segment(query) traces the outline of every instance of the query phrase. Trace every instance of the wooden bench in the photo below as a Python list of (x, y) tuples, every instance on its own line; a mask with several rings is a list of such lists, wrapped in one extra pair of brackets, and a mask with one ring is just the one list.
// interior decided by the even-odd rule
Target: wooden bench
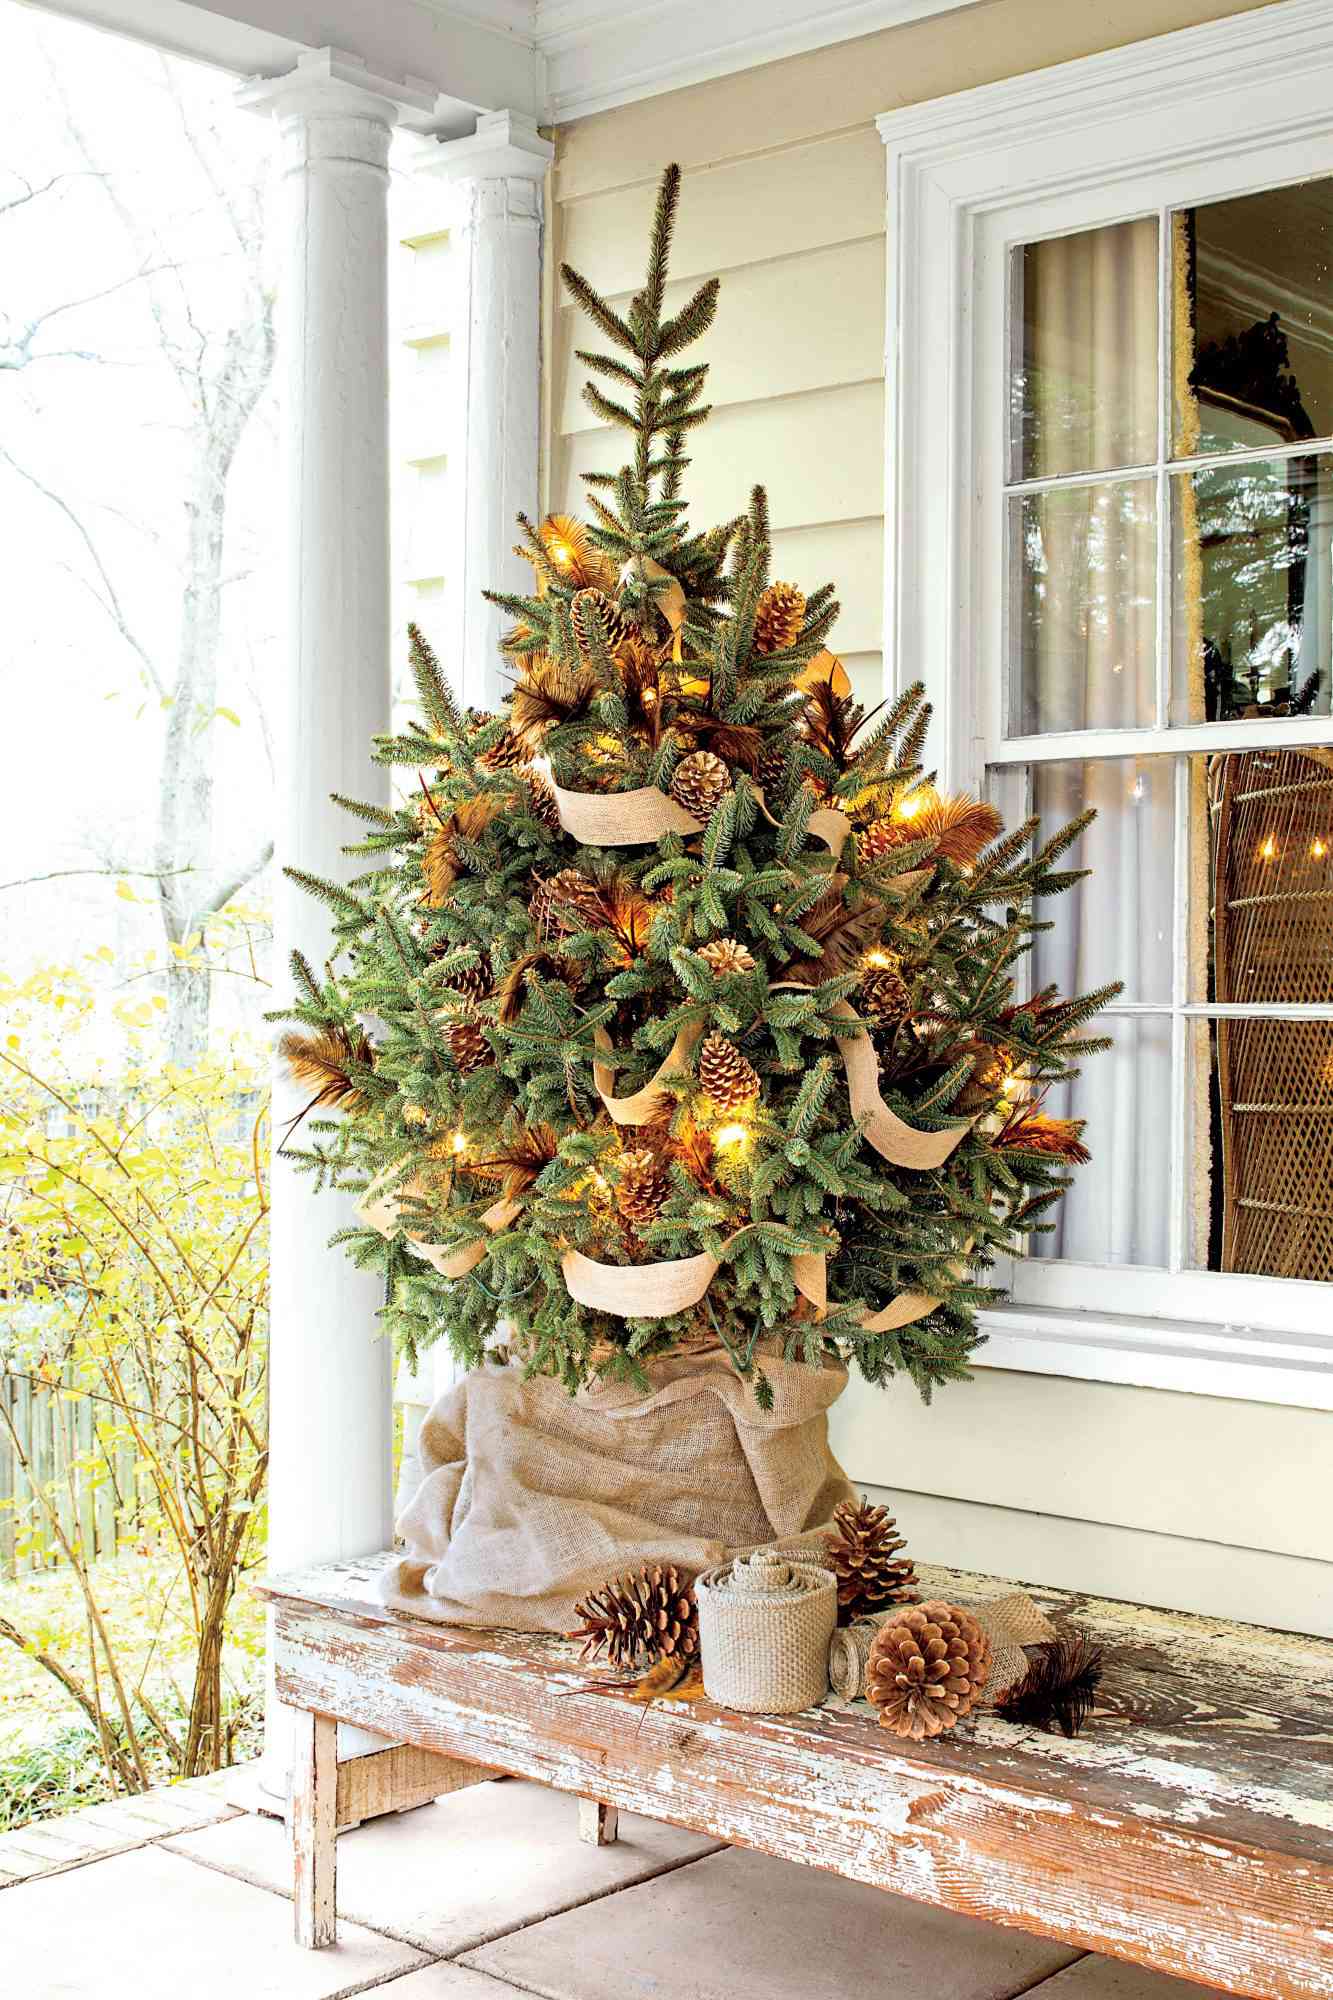
[[(614, 1839), (617, 1807), (928, 1902), (1252, 1997), (1333, 1996), (1333, 1643), (1035, 1589), (1046, 1611), (1086, 1626), (1106, 1647), (1106, 1675), (1096, 1714), (1074, 1742), (986, 1718), (932, 1744), (908, 1745), (885, 1734), (865, 1707), (824, 1708), (790, 1718), (747, 1717), (705, 1705), (636, 1707), (618, 1694), (569, 1692), (594, 1676), (565, 1640), (436, 1626), (386, 1611), (375, 1598), (376, 1562), (333, 1565), (270, 1580), (278, 1694), (299, 1712), (292, 1815), (298, 1938), (317, 1947), (335, 1936), (336, 1719), (357, 1723), (402, 1745), (403, 1804), (504, 1771), (586, 1799), (584, 1837)], [(1010, 1587), (988, 1578), (927, 1569), (926, 1593), (976, 1600)]]

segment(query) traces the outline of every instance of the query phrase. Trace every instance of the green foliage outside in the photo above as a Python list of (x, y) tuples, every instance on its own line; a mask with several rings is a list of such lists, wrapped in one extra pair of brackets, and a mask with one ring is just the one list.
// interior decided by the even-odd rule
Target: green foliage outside
[[(683, 490), (707, 369), (682, 357), (714, 319), (716, 280), (668, 313), (666, 284), (679, 174), (670, 169), (662, 183), (644, 285), (622, 313), (568, 268), (564, 282), (601, 336), (585, 395), (598, 417), (630, 437), (628, 464), (588, 478), (591, 521), (519, 522), (535, 578), (531, 595), (503, 597), (515, 685), (500, 716), (462, 713), (422, 639), (412, 649), (424, 721), (377, 746), (379, 759), (414, 771), (418, 785), (397, 811), (357, 805), (365, 871), (348, 886), (298, 876), (329, 908), (340, 949), (322, 973), (299, 960), (288, 1052), (314, 1103), (307, 1134), (292, 1147), (314, 1176), (397, 1199), (398, 1227), (347, 1233), (351, 1256), (388, 1274), (387, 1324), (410, 1354), (443, 1337), (472, 1365), (503, 1321), (526, 1366), (576, 1387), (594, 1374), (642, 1379), (642, 1360), (683, 1340), (721, 1340), (764, 1396), (760, 1341), (813, 1361), (831, 1345), (876, 1383), (906, 1370), (923, 1391), (965, 1375), (991, 1262), (1038, 1228), (1084, 1152), (1077, 1128), (1041, 1114), (1042, 1095), (1099, 1044), (1086, 1028), (1110, 992), (1071, 997), (1022, 990), (1039, 904), (1080, 878), (1059, 865), (1085, 820), (1032, 851), (1035, 821), (1003, 837), (987, 806), (938, 798), (924, 765), (929, 709), (913, 687), (886, 712), (866, 719), (826, 662), (838, 608), (832, 589), (773, 585), (766, 495), (758, 486), (743, 517), (701, 531), (687, 524)], [(619, 1268), (710, 1253), (722, 1266), (699, 1305), (664, 1318), (627, 1318), (575, 1302), (562, 1267), (570, 1251)], [(943, 1165), (897, 1166), (867, 1143), (850, 1108), (839, 1051), (859, 1025), (872, 1034), (886, 1104), (919, 1132), (962, 1135)], [(700, 825), (643, 844), (581, 844), (562, 829), (552, 786), (599, 796), (655, 788), (689, 804)], [(682, 1033), (703, 1036), (697, 1059), (661, 1083), (659, 1115), (627, 1131), (609, 1117), (593, 1063), (611, 1066), (619, 1098), (645, 1087)], [(798, 1258), (826, 1257), (830, 1311), (822, 1320), (797, 1282)], [(408, 1233), (447, 1259), (481, 1242), (486, 1252), (466, 1276), (445, 1275), (411, 1250)], [(836, 853), (810, 830), (816, 808), (840, 810), (855, 830)], [(906, 1292), (928, 1303), (901, 1327), (865, 1326)], [(709, 1085), (709, 1041), (726, 1075)]]
[[(21, 1574), (0, 1584), (0, 1817), (32, 1799), (82, 1793), (92, 1752), (111, 1790), (133, 1792), (170, 1775), (196, 1775), (230, 1762), (252, 1733), (261, 1623), (237, 1597), (242, 1577), (262, 1560), (266, 1458), (267, 1262), (267, 1090), (261, 1065), (237, 1048), (211, 1052), (186, 1072), (162, 1060), (159, 999), (122, 1003), (113, 1058), (95, 984), (81, 968), (43, 967), (21, 982), (0, 978), (0, 1301), (0, 1533)], [(65, 1453), (56, 1472), (37, 1462), (18, 1417), (18, 1384), (54, 1386), (64, 1404), (93, 1407), (92, 1441)], [(17, 1717), (36, 1698), (51, 1720), (64, 1718), (63, 1744)], [(57, 1557), (59, 1569), (25, 1576), (22, 1567), (35, 1552)], [(113, 1551), (99, 1557), (109, 1519)]]

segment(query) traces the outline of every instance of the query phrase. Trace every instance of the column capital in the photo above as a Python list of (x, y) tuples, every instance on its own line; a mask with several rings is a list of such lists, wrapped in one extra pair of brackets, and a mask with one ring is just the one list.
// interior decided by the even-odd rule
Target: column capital
[(279, 119), (345, 117), (368, 119), (390, 131), (404, 112), (418, 115), (433, 113), (437, 92), (423, 83), (386, 79), (373, 74), (360, 58), (331, 46), (302, 53), (292, 69), (274, 77), (253, 79), (239, 88), (236, 101), (242, 108), (275, 114)]
[(419, 172), (446, 181), (470, 179), (480, 180), (520, 178), (540, 183), (554, 156), (554, 144), (541, 136), (533, 119), (522, 113), (509, 110), (480, 113), (474, 135), (440, 142), (436, 151), (422, 161)]

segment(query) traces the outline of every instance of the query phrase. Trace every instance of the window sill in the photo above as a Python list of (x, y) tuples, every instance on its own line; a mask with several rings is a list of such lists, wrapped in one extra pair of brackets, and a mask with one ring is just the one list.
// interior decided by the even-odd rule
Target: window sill
[(1000, 1305), (978, 1315), (987, 1342), (973, 1359), (976, 1366), (1314, 1409), (1333, 1410), (1333, 1334), (1285, 1333), (1255, 1328), (1019, 1305)]

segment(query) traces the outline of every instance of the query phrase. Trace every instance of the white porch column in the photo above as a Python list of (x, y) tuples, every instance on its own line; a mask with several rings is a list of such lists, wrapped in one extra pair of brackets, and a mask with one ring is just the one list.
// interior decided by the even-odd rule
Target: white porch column
[[(330, 792), (387, 803), (389, 775), (369, 759), (370, 737), (388, 726), (390, 711), (387, 398), (387, 153), (402, 87), (379, 87), (353, 60), (323, 50), (302, 57), (290, 75), (246, 87), (241, 101), (276, 115), (284, 143), (285, 263), (281, 285), (287, 477), (288, 666), (280, 701), (277, 859), (323, 876), (346, 879), (358, 865), (339, 852), (356, 824), (329, 801)], [(350, 1203), (315, 1193), (311, 1183), (277, 1158), (272, 1171), (269, 1564), (274, 1571), (380, 1550), (391, 1541), (391, 1352), (375, 1326), (382, 1281), (356, 1271), (342, 1250), (326, 1247), (330, 1232), (351, 1220)], [(278, 875), (275, 890), (275, 981), (286, 992), (288, 953), (299, 947), (319, 972), (330, 952), (329, 925), (323, 908)], [(280, 1794), (285, 1785), (288, 1743), (270, 1687), (264, 1784)], [(291, 1095), (279, 1081), (275, 1117)], [(364, 1738), (346, 1749), (379, 1748), (378, 1739)]]
[(480, 594), (487, 588), (521, 591), (531, 586), (532, 569), (512, 552), (518, 511), (533, 512), (537, 505), (540, 432), (541, 245), (544, 178), (555, 148), (538, 134), (534, 121), (510, 110), (481, 114), (475, 135), (439, 144), (438, 153), (417, 171), (455, 183), (460, 282), (466, 286), (466, 312), (461, 314), (451, 376), (455, 532), (452, 542), (461, 562), (449, 580), (452, 613), (447, 667), (464, 701), (475, 708), (494, 709), (504, 690), (498, 640), (509, 620)]

